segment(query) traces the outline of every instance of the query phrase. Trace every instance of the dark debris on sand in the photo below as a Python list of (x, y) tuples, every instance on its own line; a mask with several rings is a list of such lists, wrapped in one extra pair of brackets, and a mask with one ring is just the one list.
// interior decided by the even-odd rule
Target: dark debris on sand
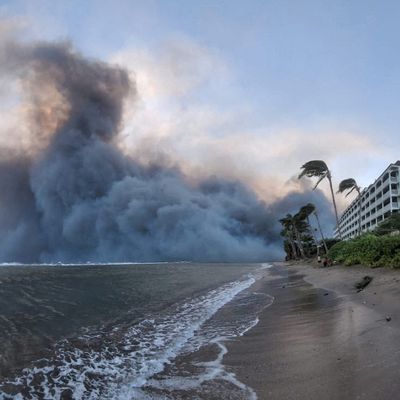
[(354, 285), (357, 290), (357, 292), (359, 292), (366, 288), (365, 287), (369, 285), (373, 279), (373, 277), (369, 276), (364, 276), (362, 280)]

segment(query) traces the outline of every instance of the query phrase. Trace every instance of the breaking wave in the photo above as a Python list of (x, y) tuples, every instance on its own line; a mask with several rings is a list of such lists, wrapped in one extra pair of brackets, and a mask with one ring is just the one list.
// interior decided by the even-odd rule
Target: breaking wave
[[(234, 386), (237, 390), (247, 393), (249, 398), (254, 398), (254, 393), (235, 378), (234, 374), (226, 372), (222, 366), (222, 358), (226, 352), (225, 341), (232, 337), (242, 335), (258, 322), (257, 313), (266, 306), (272, 303), (273, 298), (257, 293), (246, 293), (258, 278), (257, 273), (247, 275), (243, 279), (231, 282), (155, 314), (132, 325), (119, 325), (110, 330), (100, 330), (88, 333), (74, 339), (64, 340), (58, 343), (51, 358), (38, 360), (30, 367), (23, 370), (18, 376), (3, 383), (0, 387), (0, 400), (13, 399), (17, 400), (43, 398), (108, 399), (169, 398), (179, 398), (179, 396), (167, 397), (175, 390), (192, 390), (218, 377)], [(192, 354), (205, 346), (216, 346), (217, 353), (215, 359), (211, 361), (195, 363), (191, 366), (199, 371), (181, 375), (174, 361), (178, 356)], [(236, 315), (240, 315), (240, 321), (225, 318), (223, 310), (229, 314), (229, 306), (235, 308)], [(163, 378), (154, 378), (163, 373)], [(171, 375), (171, 368), (176, 371)]]

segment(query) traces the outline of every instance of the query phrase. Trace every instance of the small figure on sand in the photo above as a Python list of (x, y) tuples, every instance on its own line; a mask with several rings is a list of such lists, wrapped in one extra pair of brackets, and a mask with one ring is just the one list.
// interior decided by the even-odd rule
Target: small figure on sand
[(323, 264), (324, 267), (328, 267), (332, 265), (332, 260), (329, 258), (328, 257), (324, 257)]

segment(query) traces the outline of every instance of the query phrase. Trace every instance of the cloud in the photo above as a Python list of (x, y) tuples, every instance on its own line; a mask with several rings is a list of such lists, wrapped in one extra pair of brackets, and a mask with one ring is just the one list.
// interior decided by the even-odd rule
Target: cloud
[(137, 87), (123, 68), (86, 58), (67, 43), (22, 43), (14, 42), (2, 56), (16, 68), (3, 72), (20, 80), (26, 94), (25, 104), (29, 110), (28, 130), (36, 151), (25, 153), (18, 146), (12, 150), (3, 148), (0, 160), (0, 186), (5, 189), (0, 195), (0, 261), (66, 261), (70, 262), (95, 261), (171, 261), (182, 260), (205, 261), (259, 261), (279, 258), (282, 253), (277, 218), (246, 184), (237, 179), (229, 180), (220, 176), (201, 178), (194, 182), (187, 178), (178, 167), (170, 167), (161, 162), (145, 165), (134, 158), (123, 153), (117, 145), (122, 121), (124, 101), (129, 93), (134, 99)]
[(188, 94), (192, 95), (194, 91), (216, 79), (227, 79), (228, 69), (216, 50), (210, 49), (182, 35), (177, 35), (159, 44), (155, 49), (139, 48), (134, 51), (120, 51), (112, 57), (113, 62), (121, 63), (125, 66), (131, 66), (138, 87), (138, 91), (145, 96), (147, 101), (154, 99), (158, 101), (165, 97), (183, 97)]
[[(346, 130), (324, 123), (314, 127), (274, 125), (254, 114), (254, 109), (241, 98), (233, 70), (215, 50), (201, 46), (194, 41), (186, 38), (177, 42), (173, 40), (154, 48), (140, 49), (127, 49), (118, 53), (112, 60), (131, 70), (138, 82), (141, 103), (127, 107), (122, 145), (128, 154), (133, 154), (144, 163), (161, 160), (178, 163), (187, 175), (196, 178), (217, 174), (229, 178), (238, 178), (250, 185), (264, 200), (270, 202), (298, 188), (289, 178), (298, 174), (301, 165), (311, 159), (323, 159), (330, 165), (337, 183), (348, 176), (349, 171), (357, 177), (371, 165), (371, 158), (380, 159), (387, 157), (387, 151), (371, 137), (358, 130)], [(330, 196), (328, 189), (322, 183), (321, 188)], [(262, 120), (254, 126), (253, 119)], [(339, 199), (339, 203), (344, 206), (345, 202)]]
[(2, 74), (15, 80), (18, 100), (12, 108), (15, 114), (2, 128), (0, 145), (4, 155), (0, 168), (0, 184), (9, 189), (0, 198), (0, 231), (4, 239), (0, 246), (0, 259), (7, 261), (21, 260), (108, 261), (136, 260), (140, 261), (188, 259), (205, 261), (240, 260), (263, 260), (282, 256), (277, 218), (311, 201), (324, 211), (328, 227), (332, 216), (328, 201), (321, 191), (309, 192), (309, 182), (290, 178), (308, 158), (324, 158), (330, 163), (335, 161), (338, 154), (351, 156), (357, 150), (374, 151), (373, 143), (354, 133), (339, 133), (327, 129), (315, 137), (299, 128), (295, 130), (272, 127), (267, 124), (252, 126), (252, 110), (242, 101), (234, 84), (234, 74), (218, 53), (186, 38), (175, 38), (156, 49), (126, 51), (115, 56), (110, 64), (86, 58), (67, 43), (15, 43), (10, 47), (4, 46), (3, 60), (14, 67), (3, 69)]

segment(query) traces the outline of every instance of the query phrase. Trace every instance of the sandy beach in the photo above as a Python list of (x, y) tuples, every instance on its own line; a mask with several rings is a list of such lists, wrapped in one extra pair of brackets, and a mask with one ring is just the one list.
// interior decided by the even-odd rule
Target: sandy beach
[[(400, 273), (394, 270), (336, 266), (327, 268), (320, 268), (310, 264), (292, 264), (276, 263), (270, 273), (274, 278), (263, 278), (259, 290), (275, 296), (275, 302), (261, 313), (258, 325), (241, 337), (227, 344), (229, 351), (223, 360), (226, 368), (235, 373), (239, 380), (253, 388), (259, 399), (391, 399), (400, 398)], [(374, 278), (370, 285), (358, 294), (353, 285), (367, 274)]]

